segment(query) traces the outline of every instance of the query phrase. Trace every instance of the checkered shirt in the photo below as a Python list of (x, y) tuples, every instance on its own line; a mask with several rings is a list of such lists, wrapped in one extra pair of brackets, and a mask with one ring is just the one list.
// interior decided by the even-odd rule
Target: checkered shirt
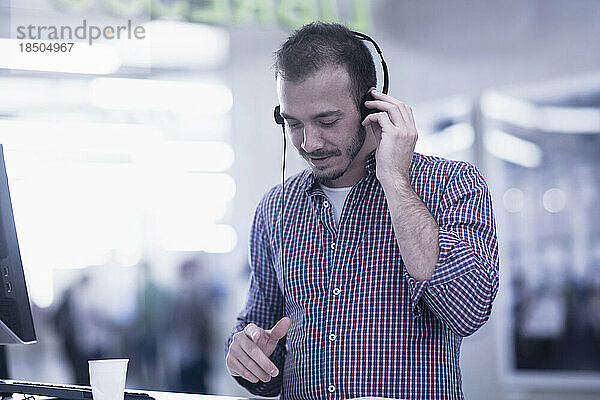
[(383, 189), (376, 177), (374, 153), (367, 160), (365, 175), (351, 190), (346, 200), (338, 229), (335, 224), (333, 210), (309, 169), (286, 180), (285, 190), (284, 227), (284, 269), (280, 263), (281, 239), (280, 223), (281, 203), (281, 185), (272, 188), (262, 199), (257, 207), (251, 231), (250, 246), (251, 278), (247, 301), (226, 344), (227, 351), (234, 335), (250, 323), (269, 330), (283, 316), (291, 317), (291, 328), (270, 357), (281, 373), (267, 383), (259, 382), (255, 384), (236, 376), (237, 381), (253, 394), (291, 399), (349, 399), (362, 396), (374, 396), (398, 399), (463, 399), (459, 355), (462, 338), (472, 334), (488, 320), (498, 287), (499, 264), (496, 231), (491, 199), (486, 183), (476, 167), (468, 163), (414, 153), (410, 168), (411, 185), (439, 225), (439, 258), (430, 281), (417, 281), (408, 274), (400, 253)]

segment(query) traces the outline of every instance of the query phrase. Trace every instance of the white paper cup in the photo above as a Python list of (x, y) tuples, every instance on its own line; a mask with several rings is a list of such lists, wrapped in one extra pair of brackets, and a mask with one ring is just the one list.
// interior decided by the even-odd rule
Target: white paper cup
[(88, 360), (89, 367), (90, 383), (92, 390), (93, 400), (124, 400), (124, 391), (126, 379), (127, 366), (129, 359), (107, 359), (103, 360)]

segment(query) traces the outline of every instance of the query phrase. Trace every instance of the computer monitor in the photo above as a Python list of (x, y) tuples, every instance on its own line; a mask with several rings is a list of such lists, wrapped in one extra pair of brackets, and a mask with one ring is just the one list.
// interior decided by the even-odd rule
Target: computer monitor
[(36, 338), (29, 300), (16, 232), (5, 164), (3, 147), (0, 143), (0, 282), (0, 344), (27, 344), (36, 342)]

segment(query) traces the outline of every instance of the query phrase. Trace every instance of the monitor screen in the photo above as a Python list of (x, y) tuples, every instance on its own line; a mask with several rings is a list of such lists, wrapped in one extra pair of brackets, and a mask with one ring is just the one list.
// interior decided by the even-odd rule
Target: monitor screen
[(28, 295), (15, 226), (2, 145), (0, 143), (0, 276), (1, 280), (0, 295), (0, 344), (29, 343), (34, 343), (36, 338)]

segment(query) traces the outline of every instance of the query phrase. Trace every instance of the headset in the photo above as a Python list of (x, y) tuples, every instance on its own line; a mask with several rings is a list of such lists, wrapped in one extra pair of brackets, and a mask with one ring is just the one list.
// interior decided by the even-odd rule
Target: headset
[[(389, 74), (387, 65), (385, 61), (381, 50), (377, 43), (372, 38), (365, 34), (355, 31), (351, 31), (357, 38), (372, 43), (380, 57), (383, 73), (383, 84), (382, 93), (388, 94), (389, 84)], [(379, 111), (376, 109), (370, 109), (365, 106), (364, 102), (374, 100), (369, 89), (363, 97), (360, 104), (361, 121), (365, 119), (368, 115)], [(284, 126), (285, 122), (280, 113), (280, 107), (278, 104), (274, 109), (274, 117), (276, 124), (281, 125), (283, 134), (285, 139), (285, 133)]]
[[(280, 257), (283, 287), (282, 292), (283, 300), (285, 305), (285, 281), (283, 272), (284, 270), (284, 213), (285, 181), (286, 157), (286, 147), (285, 122), (280, 113), (280, 104), (274, 108), (274, 119), (276, 123), (281, 126), (282, 130), (283, 143), (282, 150), (282, 171), (281, 178), (282, 182), (281, 204), (280, 227), (281, 242)], [(389, 84), (389, 75), (388, 68), (380, 48), (374, 39), (363, 33), (355, 31), (351, 31), (352, 34), (361, 40), (370, 42), (374, 47), (380, 58), (383, 74), (383, 84), (382, 93), (388, 94)], [(362, 98), (360, 105), (361, 122), (370, 114), (381, 111), (380, 110), (367, 108), (364, 103), (367, 101), (374, 101), (370, 88)]]

